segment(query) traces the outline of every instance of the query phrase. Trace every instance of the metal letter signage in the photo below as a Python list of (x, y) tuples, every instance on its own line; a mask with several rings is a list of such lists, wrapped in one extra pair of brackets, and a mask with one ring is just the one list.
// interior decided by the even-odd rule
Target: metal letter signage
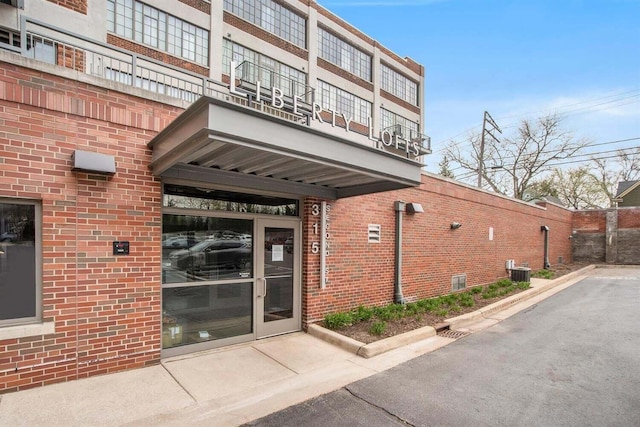
[[(419, 137), (417, 140), (392, 133), (387, 130), (382, 130), (375, 136), (372, 124), (373, 124), (372, 118), (368, 116), (368, 138), (376, 143), (377, 147), (382, 150), (386, 147), (394, 146), (398, 150), (404, 148), (407, 155), (420, 156), (422, 140)], [(255, 81), (256, 89), (255, 94), (251, 88), (249, 93), (245, 87), (241, 92), (236, 85), (236, 68), (238, 64), (234, 61), (231, 61), (230, 68), (230, 84), (229, 89), (230, 93), (248, 98), (250, 105), (254, 97), (256, 102), (263, 102), (261, 98), (261, 90), (262, 86), (260, 81)], [(345, 122), (345, 132), (351, 132), (350, 125), (354, 120), (353, 116), (348, 116), (331, 109), (326, 110), (319, 104), (314, 102), (308, 115), (309, 119), (323, 123), (325, 123), (321, 116), (324, 111), (331, 114), (331, 122), (332, 127), (336, 127), (336, 119), (339, 114)], [(290, 108), (285, 101), (285, 95), (283, 90), (275, 86), (271, 86), (271, 93), (270, 106), (277, 109)], [(292, 113), (304, 118), (305, 114), (300, 111), (300, 106), (304, 101), (304, 95), (294, 95), (292, 98)]]
[(319, 217), (320, 223), (319, 225), (317, 221), (312, 224), (313, 231), (313, 235), (316, 236), (320, 233), (320, 242), (316, 241), (311, 241), (311, 254), (320, 254), (320, 286), (323, 290), (329, 282), (328, 276), (329, 270), (326, 264), (326, 259), (330, 254), (329, 250), (331, 245), (329, 243), (330, 235), (329, 231), (330, 219), (329, 215), (330, 211), (330, 205), (326, 202), (322, 201), (321, 204), (313, 204), (311, 212), (314, 217)]

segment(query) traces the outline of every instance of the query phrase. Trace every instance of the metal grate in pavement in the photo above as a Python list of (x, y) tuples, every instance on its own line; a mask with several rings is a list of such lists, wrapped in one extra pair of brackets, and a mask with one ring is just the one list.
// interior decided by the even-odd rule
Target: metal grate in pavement
[(448, 329), (443, 329), (445, 330), (438, 331), (436, 335), (440, 336), (453, 339), (457, 339), (469, 335), (469, 332), (460, 331), (456, 331)]

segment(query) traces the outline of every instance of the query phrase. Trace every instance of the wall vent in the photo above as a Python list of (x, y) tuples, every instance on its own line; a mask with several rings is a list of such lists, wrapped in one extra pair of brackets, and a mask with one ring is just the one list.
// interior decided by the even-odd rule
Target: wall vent
[(368, 242), (371, 243), (381, 243), (381, 225), (377, 224), (369, 224), (368, 227)]
[(563, 256), (559, 256), (558, 259), (558, 264), (563, 264)]
[(452, 291), (456, 291), (461, 290), (466, 288), (466, 281), (467, 277), (466, 274), (459, 274), (461, 275), (456, 275), (452, 276), (452, 281), (451, 279), (452, 287)]

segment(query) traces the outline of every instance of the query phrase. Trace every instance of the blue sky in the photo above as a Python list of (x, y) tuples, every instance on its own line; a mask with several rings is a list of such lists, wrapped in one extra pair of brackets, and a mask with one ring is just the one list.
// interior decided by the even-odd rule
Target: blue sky
[[(442, 147), (452, 139), (459, 141), (471, 131), (480, 132), (484, 110), (488, 111), (504, 130), (513, 129), (521, 120), (556, 112), (564, 115), (563, 128), (574, 132), (577, 138), (587, 138), (597, 143), (640, 137), (640, 0), (318, 0), (320, 4), (401, 56), (409, 56), (425, 66), (425, 132), (432, 137), (433, 155), (427, 157), (427, 170), (437, 172)], [(640, 139), (595, 147), (592, 152), (640, 146)]]

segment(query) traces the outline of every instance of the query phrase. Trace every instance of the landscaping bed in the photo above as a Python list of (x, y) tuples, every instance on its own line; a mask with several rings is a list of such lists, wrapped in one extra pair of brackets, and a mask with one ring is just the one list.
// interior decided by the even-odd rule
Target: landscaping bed
[[(361, 306), (349, 312), (333, 313), (326, 315), (321, 326), (366, 344), (397, 335), (425, 326), (431, 326), (437, 329), (442, 326), (444, 319), (475, 311), (481, 308), (523, 291), (529, 288), (529, 282), (513, 282), (507, 278), (489, 285), (473, 287), (466, 291), (404, 304), (392, 304), (382, 307), (367, 307)], [(562, 265), (535, 273), (531, 276), (549, 279), (555, 279), (583, 267), (583, 265)]]

